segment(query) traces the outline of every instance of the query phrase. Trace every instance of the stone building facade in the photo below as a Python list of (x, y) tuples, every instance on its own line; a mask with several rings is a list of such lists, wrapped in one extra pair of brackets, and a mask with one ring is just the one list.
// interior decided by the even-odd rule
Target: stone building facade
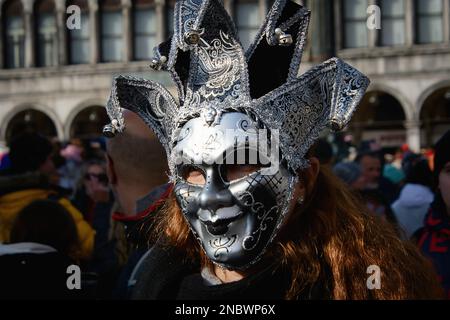
[[(65, 140), (75, 137), (88, 137), (98, 134), (105, 119), (104, 106), (108, 97), (112, 79), (116, 74), (129, 74), (156, 80), (171, 88), (171, 82), (167, 74), (150, 71), (151, 48), (166, 38), (172, 31), (173, 0), (0, 0), (0, 146), (24, 127), (32, 126), (46, 134)], [(375, 139), (385, 147), (396, 147), (407, 141), (413, 150), (432, 145), (440, 134), (450, 127), (450, 0), (305, 0), (312, 13), (309, 41), (301, 72), (334, 55), (341, 57), (368, 75), (373, 80), (368, 92), (348, 129), (357, 140)], [(244, 47), (256, 32), (272, 1), (261, 0), (223, 1), (236, 22)], [(80, 28), (72, 30), (67, 25), (73, 22), (73, 5), (80, 9)], [(380, 28), (371, 30), (367, 23), (368, 19)]]

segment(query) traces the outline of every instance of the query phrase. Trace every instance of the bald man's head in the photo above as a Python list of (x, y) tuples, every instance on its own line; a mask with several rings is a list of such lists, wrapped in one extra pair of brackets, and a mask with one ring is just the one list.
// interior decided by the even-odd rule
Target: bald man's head
[(124, 110), (123, 114), (125, 125), (125, 130), (107, 141), (107, 152), (112, 161), (117, 179), (123, 183), (132, 186), (146, 188), (149, 190), (168, 181), (167, 174), (167, 158), (164, 150), (156, 136), (138, 115), (128, 110)]

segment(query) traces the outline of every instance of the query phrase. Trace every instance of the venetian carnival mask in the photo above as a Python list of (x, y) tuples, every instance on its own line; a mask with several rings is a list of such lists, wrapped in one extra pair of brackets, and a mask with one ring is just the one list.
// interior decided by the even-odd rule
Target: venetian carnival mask
[(309, 22), (309, 11), (294, 2), (283, 0), (275, 1), (254, 42), (246, 52), (242, 49), (233, 24), (219, 0), (179, 0), (175, 7), (174, 34), (171, 39), (155, 49), (156, 56), (152, 63), (153, 69), (170, 71), (178, 90), (178, 102), (160, 85), (152, 81), (121, 76), (115, 79), (107, 109), (111, 122), (105, 129), (104, 133), (111, 137), (125, 130), (122, 107), (135, 112), (152, 128), (165, 148), (177, 201), (192, 231), (211, 261), (228, 269), (243, 270), (258, 262), (277, 234), (295, 200), (293, 196), (295, 186), (298, 181), (297, 172), (309, 165), (304, 156), (326, 126), (338, 130), (345, 128), (369, 83), (368, 79), (354, 68), (334, 57), (302, 75), (298, 75), (300, 62)]
[[(288, 210), (292, 197), (293, 185), (298, 179), (283, 165), (274, 166), (271, 173), (268, 166), (264, 167), (260, 163), (270, 163), (270, 158), (267, 153), (262, 151), (259, 145), (261, 136), (256, 125), (248, 115), (242, 113), (230, 112), (222, 115), (216, 126), (210, 127), (202, 117), (192, 119), (183, 126), (178, 139), (176, 149), (181, 152), (176, 171), (177, 178), (175, 193), (179, 204), (194, 233), (201, 242), (206, 253), (211, 260), (229, 269), (238, 269), (249, 265), (258, 258), (275, 234)], [(263, 156), (265, 161), (260, 161)]]

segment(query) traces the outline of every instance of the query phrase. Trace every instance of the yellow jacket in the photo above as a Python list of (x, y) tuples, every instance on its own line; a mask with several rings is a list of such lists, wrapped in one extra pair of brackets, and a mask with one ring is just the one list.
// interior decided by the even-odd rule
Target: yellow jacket
[[(40, 189), (27, 189), (6, 194), (0, 197), (0, 243), (9, 242), (10, 233), (15, 219), (19, 212), (26, 206), (35, 200), (46, 199), (54, 193), (50, 190)], [(76, 225), (80, 244), (76, 259), (89, 259), (93, 253), (95, 232), (89, 224), (84, 219), (81, 213), (65, 198), (58, 199), (58, 201), (71, 215)]]

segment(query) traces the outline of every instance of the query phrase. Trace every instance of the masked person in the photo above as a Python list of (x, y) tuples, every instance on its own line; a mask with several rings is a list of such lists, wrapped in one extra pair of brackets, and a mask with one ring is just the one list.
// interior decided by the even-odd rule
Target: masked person
[[(321, 167), (311, 148), (322, 130), (329, 126), (337, 130), (345, 127), (368, 86), (368, 78), (339, 59), (331, 59), (299, 77), (298, 72), (309, 19), (309, 11), (291, 1), (275, 1), (254, 43), (245, 54), (237, 38), (235, 28), (219, 0), (199, 1), (176, 1), (174, 31), (172, 40), (159, 46), (152, 67), (170, 71), (178, 87), (179, 103), (159, 84), (130, 77), (116, 77), (107, 109), (112, 123), (105, 128), (109, 136), (120, 135), (126, 128), (122, 113), (123, 107), (139, 114), (158, 136), (167, 153), (174, 190), (163, 211), (157, 218), (151, 234), (157, 241), (140, 265), (141, 270), (133, 295), (137, 299), (354, 299), (378, 298), (433, 298), (439, 295), (438, 285), (430, 266), (412, 245), (403, 244), (388, 225), (365, 213), (363, 208), (349, 193), (346, 188)], [(378, 264), (382, 274), (381, 288), (377, 290), (367, 284), (367, 269)]]
[(449, 236), (450, 234), (450, 130), (437, 142), (435, 147), (434, 170), (433, 178), (436, 191), (434, 202), (431, 204), (430, 209), (424, 220), (425, 226), (416, 233), (415, 236), (422, 251), (432, 262), (439, 276), (440, 282), (446, 293), (447, 299), (450, 299), (450, 240)]

